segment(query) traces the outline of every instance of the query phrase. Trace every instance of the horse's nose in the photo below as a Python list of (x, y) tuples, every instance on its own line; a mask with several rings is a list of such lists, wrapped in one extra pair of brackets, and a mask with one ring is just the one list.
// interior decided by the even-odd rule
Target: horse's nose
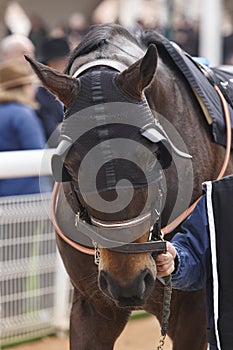
[(155, 279), (151, 271), (147, 268), (138, 274), (134, 280), (127, 281), (126, 282), (122, 275), (122, 280), (123, 281), (119, 282), (113, 279), (107, 271), (101, 270), (99, 274), (99, 286), (102, 291), (111, 298), (115, 300), (119, 306), (123, 307), (132, 306), (140, 306), (144, 304), (146, 298), (152, 290), (154, 286)]

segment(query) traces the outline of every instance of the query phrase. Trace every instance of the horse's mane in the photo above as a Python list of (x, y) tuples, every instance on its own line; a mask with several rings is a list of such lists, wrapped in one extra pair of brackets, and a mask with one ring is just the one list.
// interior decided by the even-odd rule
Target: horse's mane
[(119, 35), (132, 42), (139, 46), (140, 44), (136, 37), (131, 34), (128, 30), (117, 24), (106, 24), (102, 25), (95, 25), (90, 27), (90, 29), (80, 44), (75, 48), (71, 54), (68, 64), (65, 71), (68, 72), (75, 58), (82, 56), (101, 48), (102, 47), (111, 43), (116, 35)]
[(155, 30), (151, 29), (146, 29), (138, 32), (136, 36), (139, 43), (145, 47), (147, 47), (151, 44), (155, 44), (158, 46), (161, 44), (163, 36)]
[(65, 72), (68, 74), (72, 65), (74, 61), (77, 57), (83, 56), (95, 51), (103, 49), (113, 43), (116, 36), (121, 36), (127, 40), (135, 44), (141, 48), (146, 50), (150, 44), (155, 44), (161, 56), (167, 56), (164, 52), (162, 42), (164, 37), (153, 29), (139, 30), (133, 34), (131, 33), (125, 28), (120, 25), (111, 23), (112, 24), (96, 25), (91, 26), (88, 32), (80, 43), (73, 51), (70, 56)]

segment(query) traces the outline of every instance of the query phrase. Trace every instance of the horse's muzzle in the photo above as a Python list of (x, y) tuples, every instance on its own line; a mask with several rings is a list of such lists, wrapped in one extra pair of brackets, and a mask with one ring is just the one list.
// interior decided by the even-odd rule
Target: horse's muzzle
[(138, 307), (144, 304), (146, 299), (152, 291), (154, 287), (155, 279), (150, 269), (146, 268), (138, 274), (136, 278), (132, 281), (127, 282), (119, 283), (111, 277), (109, 273), (103, 270), (100, 271), (99, 276), (99, 287), (103, 293), (112, 299), (120, 307)]

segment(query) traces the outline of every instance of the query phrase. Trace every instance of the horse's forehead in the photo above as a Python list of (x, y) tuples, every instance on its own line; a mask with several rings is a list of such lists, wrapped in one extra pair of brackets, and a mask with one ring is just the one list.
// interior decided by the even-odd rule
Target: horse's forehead
[(70, 74), (73, 75), (77, 69), (87, 62), (91, 62), (97, 59), (106, 58), (118, 61), (128, 66), (129, 66), (139, 59), (144, 55), (144, 51), (140, 47), (134, 43), (126, 39), (119, 35), (116, 35), (111, 41), (107, 43), (105, 50), (102, 49), (93, 51), (89, 53), (82, 56), (77, 57), (74, 61), (70, 70)]

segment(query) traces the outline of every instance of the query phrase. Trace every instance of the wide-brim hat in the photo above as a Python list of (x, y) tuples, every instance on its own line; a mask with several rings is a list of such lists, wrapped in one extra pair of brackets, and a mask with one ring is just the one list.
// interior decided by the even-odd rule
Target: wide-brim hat
[(70, 48), (67, 39), (64, 37), (58, 38), (47, 38), (42, 42), (40, 50), (40, 56), (38, 57), (38, 61), (42, 62), (40, 63), (45, 63), (49, 61), (58, 59), (64, 57), (68, 56), (70, 52)]
[(38, 83), (38, 79), (36, 75), (34, 73), (29, 65), (20, 61), (8, 61), (10, 62), (5, 62), (1, 64), (0, 65), (0, 89), (2, 90), (6, 90), (15, 88), (29, 84), (36, 83)]

